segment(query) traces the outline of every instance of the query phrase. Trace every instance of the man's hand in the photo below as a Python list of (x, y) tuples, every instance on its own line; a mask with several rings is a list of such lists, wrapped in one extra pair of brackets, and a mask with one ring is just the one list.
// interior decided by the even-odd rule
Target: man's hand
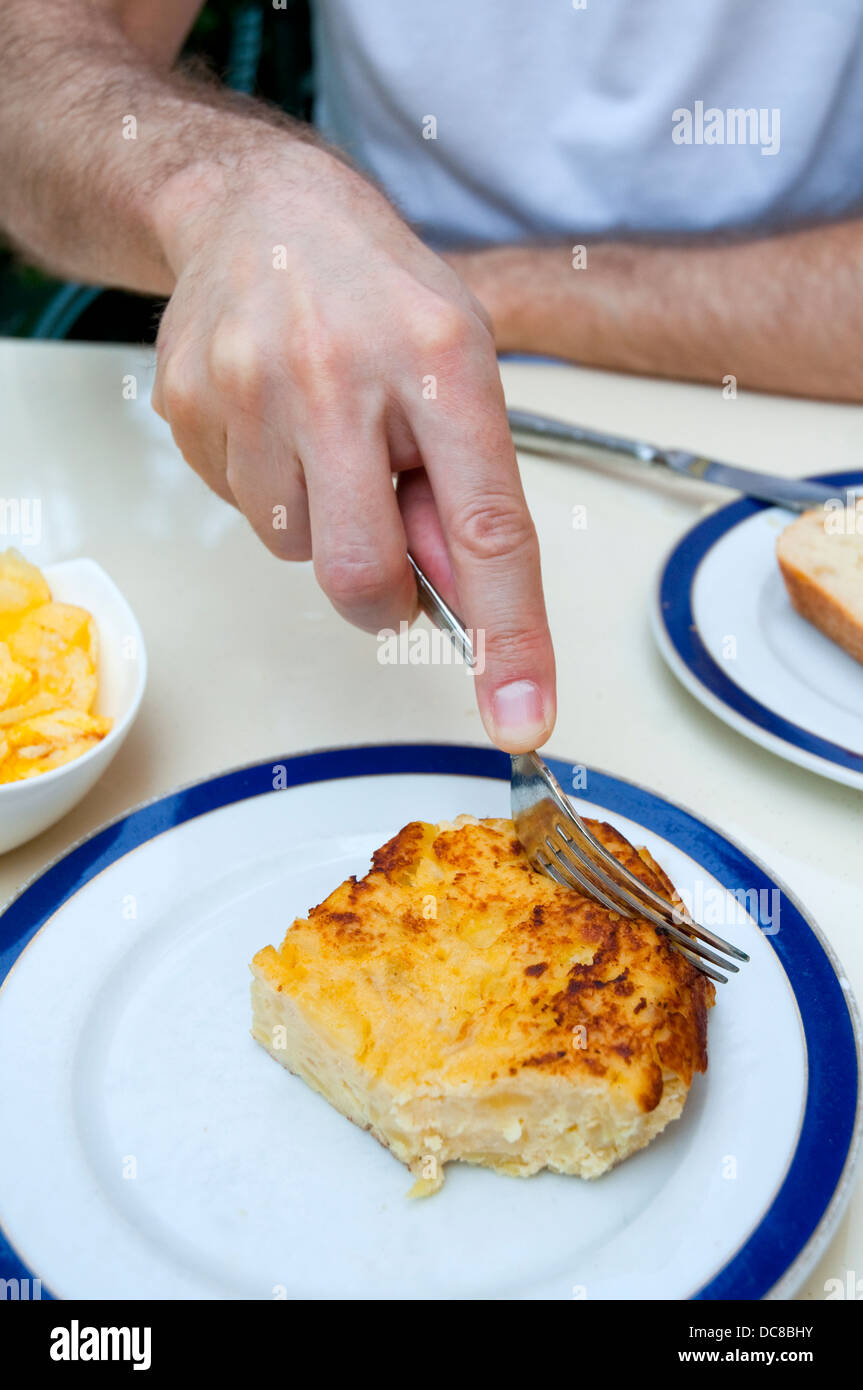
[(320, 584), (342, 616), (370, 631), (396, 626), (416, 612), (416, 591), (406, 556), (408, 547), (470, 628), (484, 632), (485, 668), (475, 684), (489, 736), (510, 752), (543, 744), (554, 722), (554, 665), (542, 594), (537, 540), (520, 484), (490, 329), (484, 312), (451, 268), (418, 241), (381, 194), (327, 150), (262, 132), (259, 148), (246, 167), (227, 172), (216, 164), (193, 167), (169, 179), (155, 199), (155, 226), (177, 283), (160, 326), (154, 406), (170, 425), (185, 458), (216, 492), (241, 508), (266, 546), (283, 559), (313, 561)]
[(520, 485), (488, 320), (454, 271), (419, 242), (382, 195), (296, 123), (265, 107), (169, 70), (200, 3), (192, 0), (4, 0), (0, 72), (0, 171), (3, 227), (24, 253), (67, 276), (171, 296), (159, 336), (155, 403), (192, 466), (224, 497), (240, 507), (269, 548), (285, 558), (313, 558), (319, 579), (340, 612), (372, 631), (413, 615), (417, 599), (405, 552), (410, 548), (470, 627), (485, 632), (485, 669), (476, 684), (481, 711), (491, 738), (512, 752), (542, 744), (554, 723), (554, 665), (541, 588), (537, 541)]

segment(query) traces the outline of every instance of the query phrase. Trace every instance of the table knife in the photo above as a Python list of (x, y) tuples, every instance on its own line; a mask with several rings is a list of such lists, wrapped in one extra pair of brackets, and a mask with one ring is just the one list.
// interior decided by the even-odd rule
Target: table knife
[(515, 447), (528, 451), (583, 456), (598, 450), (670, 470), (678, 474), (739, 491), (745, 495), (795, 511), (802, 511), (829, 502), (853, 505), (853, 494), (849, 491), (821, 483), (766, 474), (732, 465), (681, 449), (667, 449), (652, 444), (602, 432), (518, 409), (510, 409), (507, 413)]

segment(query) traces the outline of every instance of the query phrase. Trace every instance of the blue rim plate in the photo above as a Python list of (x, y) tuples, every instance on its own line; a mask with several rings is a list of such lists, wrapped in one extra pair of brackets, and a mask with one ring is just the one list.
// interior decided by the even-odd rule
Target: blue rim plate
[[(725, 835), (689, 811), (634, 784), (598, 771), (588, 772), (591, 803), (628, 818), (675, 845), (730, 891), (743, 881), (758, 890), (758, 903), (770, 903), (773, 889), (781, 892), (782, 930), (768, 939), (781, 964), (797, 1005), (807, 1053), (807, 1088), (801, 1125), (790, 1164), (770, 1206), (742, 1246), (693, 1297), (704, 1300), (790, 1297), (824, 1252), (849, 1198), (862, 1133), (859, 1101), (860, 1031), (855, 1005), (828, 943), (782, 883)], [(286, 768), (286, 785), (293, 787), (332, 780), (394, 774), (429, 774), (509, 780), (509, 758), (496, 750), (465, 745), (391, 745), (336, 748), (279, 758), (230, 771), (163, 796), (124, 815), (79, 842), (31, 881), (0, 915), (0, 985), (34, 937), (69, 899), (108, 867), (139, 846), (195, 818), (250, 798), (273, 794), (273, 761)], [(0, 1278), (35, 1280), (40, 1271), (28, 1269), (0, 1230)], [(569, 785), (572, 763), (548, 759), (562, 785)]]
[[(662, 569), (654, 598), (651, 622), (660, 651), (673, 673), (701, 703), (734, 729), (786, 759), (845, 784), (863, 787), (863, 753), (817, 734), (784, 717), (740, 688), (715, 660), (700, 634), (693, 609), (693, 592), (698, 570), (712, 548), (736, 526), (769, 509), (771, 504), (743, 498), (719, 509), (691, 528), (673, 548)], [(863, 483), (863, 474), (856, 470), (818, 475), (811, 480), (842, 486)]]

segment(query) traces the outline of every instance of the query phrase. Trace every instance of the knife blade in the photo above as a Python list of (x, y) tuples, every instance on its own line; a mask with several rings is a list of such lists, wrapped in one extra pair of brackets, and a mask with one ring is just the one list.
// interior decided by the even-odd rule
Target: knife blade
[(535, 452), (560, 452), (579, 457), (597, 450), (670, 470), (678, 474), (741, 492), (745, 495), (795, 511), (801, 511), (827, 503), (853, 505), (853, 491), (803, 479), (791, 479), (763, 473), (711, 459), (702, 455), (679, 449), (666, 449), (650, 443), (591, 429), (518, 409), (511, 409), (507, 412), (513, 440), (517, 448)]

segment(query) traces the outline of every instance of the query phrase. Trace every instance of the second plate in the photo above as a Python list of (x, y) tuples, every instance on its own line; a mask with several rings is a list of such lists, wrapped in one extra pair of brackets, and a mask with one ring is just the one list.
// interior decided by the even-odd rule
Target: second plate
[[(837, 781), (863, 789), (863, 666), (796, 613), (788, 597), (775, 555), (777, 535), (794, 517), (783, 509), (744, 499), (722, 508), (689, 530), (673, 549), (662, 570), (654, 599), (652, 622), (659, 649), (673, 672), (697, 699), (727, 724), (785, 759)], [(822, 475), (817, 481), (844, 486), (863, 483), (863, 472)]]

